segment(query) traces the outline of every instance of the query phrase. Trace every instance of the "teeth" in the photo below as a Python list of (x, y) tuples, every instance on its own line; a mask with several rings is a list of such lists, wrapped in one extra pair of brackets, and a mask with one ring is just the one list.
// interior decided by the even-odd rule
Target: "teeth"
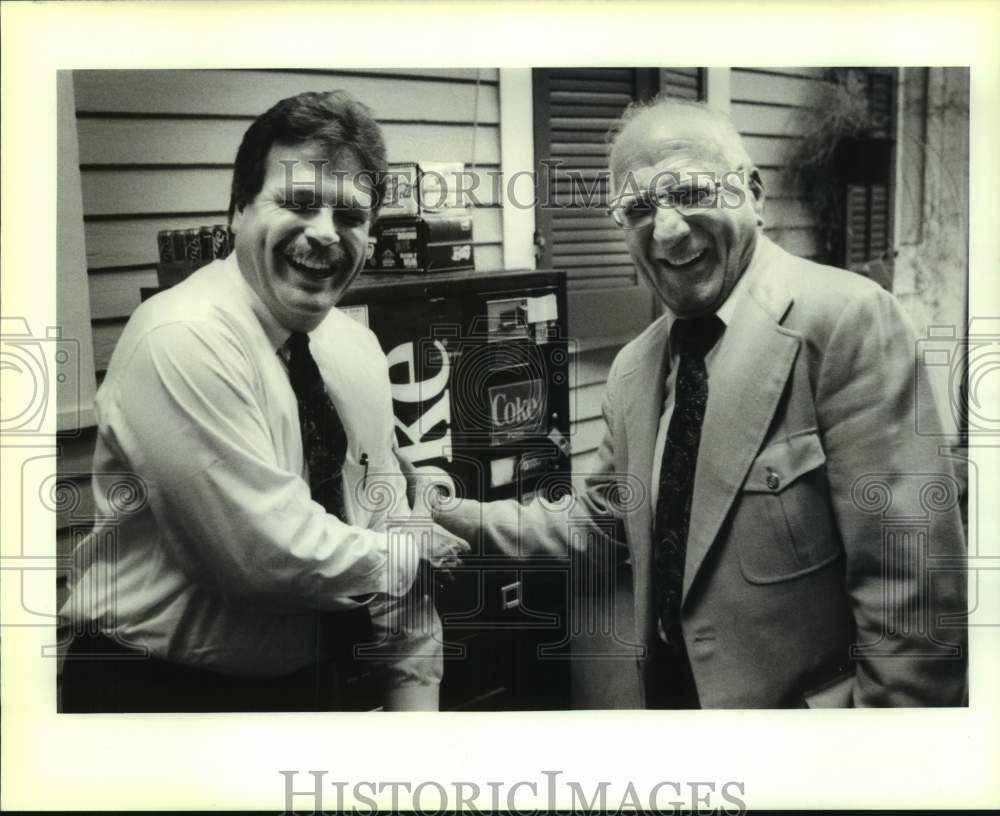
[(308, 271), (322, 273), (328, 272), (333, 268), (329, 265), (317, 264), (317, 263), (304, 260), (300, 260), (292, 258), (285, 258), (292, 266)]
[(681, 266), (686, 265), (699, 258), (705, 253), (703, 249), (683, 258), (673, 259), (664, 259), (665, 263), (671, 266)]

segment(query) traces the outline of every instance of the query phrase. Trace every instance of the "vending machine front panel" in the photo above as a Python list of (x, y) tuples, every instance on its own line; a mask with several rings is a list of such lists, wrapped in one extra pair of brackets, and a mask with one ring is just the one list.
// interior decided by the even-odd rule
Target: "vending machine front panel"
[[(415, 465), (438, 465), (454, 479), (458, 495), (484, 501), (559, 496), (568, 489), (570, 476), (568, 371), (564, 277), (559, 273), (481, 274), (458, 273), (413, 279), (371, 280), (351, 290), (342, 307), (362, 311), (388, 359), (398, 446)], [(456, 581), (435, 598), (445, 629), (445, 677), (442, 689), (442, 708), (492, 710), (569, 708), (569, 666), (553, 646), (566, 641), (565, 609), (568, 579), (566, 562), (550, 558), (516, 561), (491, 552), (486, 541), (472, 541), (472, 555), (466, 559)]]

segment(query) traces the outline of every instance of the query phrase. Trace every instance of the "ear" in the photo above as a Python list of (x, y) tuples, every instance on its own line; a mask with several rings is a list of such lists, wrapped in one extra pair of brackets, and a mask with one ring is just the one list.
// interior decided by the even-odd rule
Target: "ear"
[(748, 186), (750, 191), (753, 196), (753, 204), (759, 226), (764, 226), (764, 218), (763, 218), (765, 198), (765, 190), (763, 182), (758, 169), (755, 167), (751, 169), (748, 180)]
[(243, 209), (235, 208), (232, 215), (230, 223), (230, 229), (234, 234), (238, 232), (243, 218)]

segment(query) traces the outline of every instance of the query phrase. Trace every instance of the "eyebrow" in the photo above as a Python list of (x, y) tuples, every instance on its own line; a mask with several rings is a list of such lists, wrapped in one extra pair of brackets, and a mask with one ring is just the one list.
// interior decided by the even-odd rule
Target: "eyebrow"
[[(709, 174), (698, 174), (691, 177), (681, 178), (676, 178), (656, 184), (655, 191), (664, 190), (683, 189), (692, 187), (703, 182), (709, 178)], [(621, 194), (613, 199), (619, 202), (627, 202), (640, 201), (648, 199), (652, 193), (652, 189), (648, 186), (636, 191)]]
[(338, 209), (371, 209), (371, 205), (366, 203), (360, 198), (362, 192), (347, 196), (341, 185), (332, 184), (333, 188), (339, 188), (340, 196), (322, 195), (328, 191), (330, 185), (322, 184), (317, 187), (307, 182), (294, 185), (289, 196), (284, 184), (279, 186), (278, 194), (283, 201), (294, 203), (297, 207), (321, 206), (328, 206)]

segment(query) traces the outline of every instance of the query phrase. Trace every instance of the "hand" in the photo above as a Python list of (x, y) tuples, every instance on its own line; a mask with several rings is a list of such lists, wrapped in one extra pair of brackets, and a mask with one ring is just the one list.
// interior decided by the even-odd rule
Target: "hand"
[(455, 487), (451, 477), (439, 467), (427, 466), (415, 467), (401, 450), (394, 446), (393, 451), (398, 461), (401, 472), (406, 480), (407, 501), (415, 515), (431, 517), (441, 502), (455, 495)]
[(414, 483), (417, 488), (416, 501), (412, 508), (415, 515), (427, 516), (433, 519), (443, 504), (447, 505), (449, 501), (455, 494), (455, 487), (451, 478), (446, 472), (439, 468), (430, 465), (416, 469)]
[(407, 501), (410, 508), (414, 507), (417, 491), (417, 473), (415, 468), (407, 456), (402, 453), (398, 446), (394, 442), (392, 450), (397, 459), (402, 474), (406, 481), (406, 485)]
[(471, 548), (467, 542), (450, 534), (441, 526), (434, 523), (430, 538), (423, 550), (418, 582), (423, 588), (425, 593), (431, 592), (431, 587), (436, 586), (441, 589), (455, 581), (453, 570), (461, 565), (461, 556), (469, 552)]
[(430, 538), (424, 540), (424, 548), (420, 556), (436, 569), (450, 569), (460, 565), (462, 556), (470, 552), (471, 548), (468, 542), (451, 534), (444, 528), (435, 522), (432, 526)]

